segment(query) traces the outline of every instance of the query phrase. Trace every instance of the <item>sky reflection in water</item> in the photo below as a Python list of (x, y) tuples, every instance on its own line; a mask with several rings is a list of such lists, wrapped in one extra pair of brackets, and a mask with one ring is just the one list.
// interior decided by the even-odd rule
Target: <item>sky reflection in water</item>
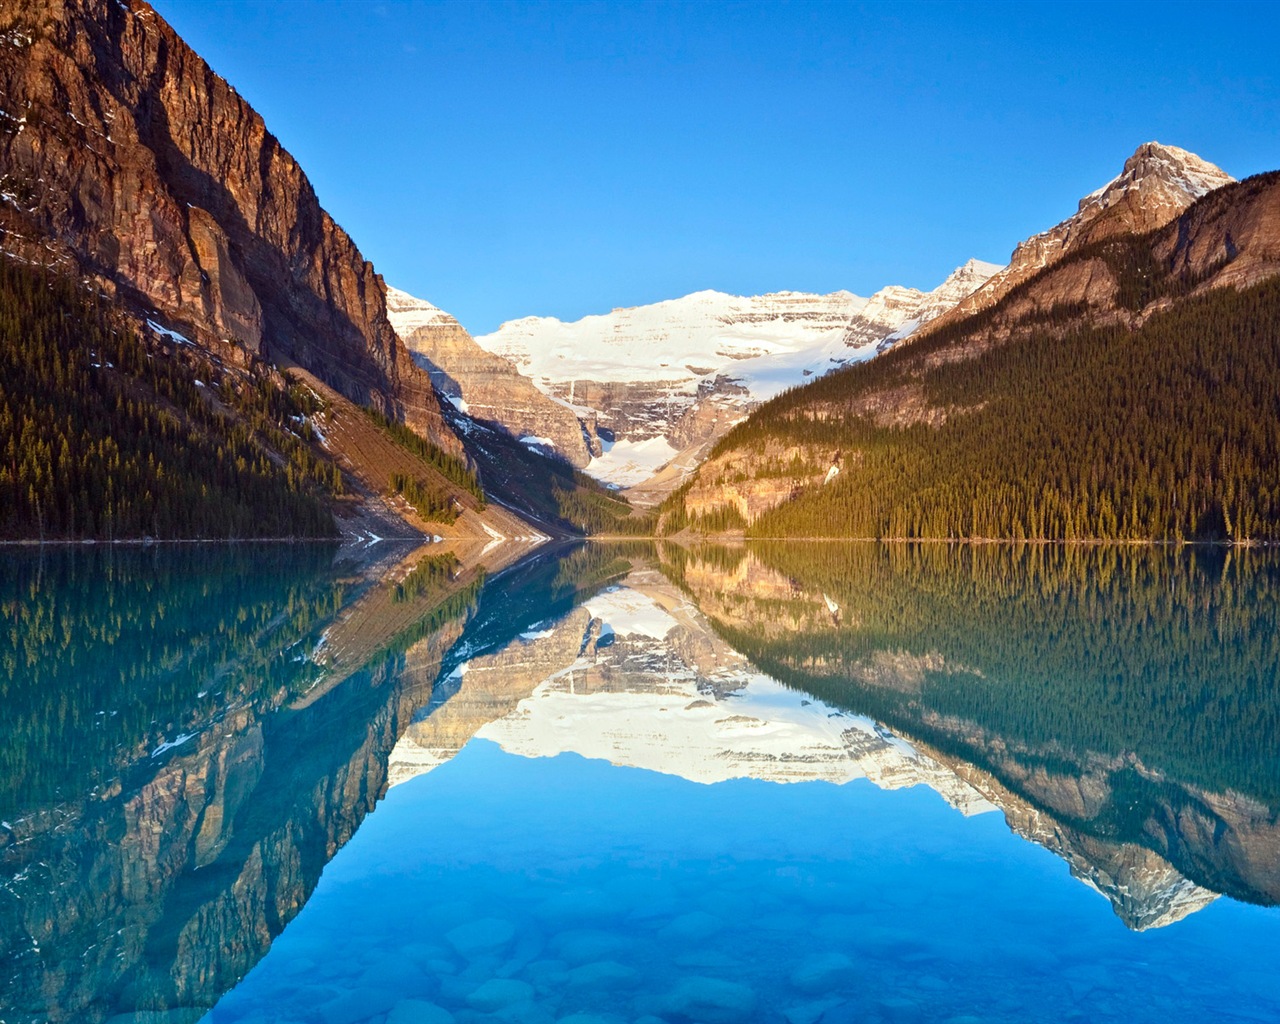
[[(256, 970), (213, 1011), (208, 1021), (371, 1021), (706, 1021), (869, 1022), (1277, 1020), (1280, 985), (1274, 967), (1280, 921), (1275, 911), (1215, 897), (1125, 832), (1181, 806), (1189, 821), (1257, 803), (1168, 778), (1139, 760), (1036, 744), (1033, 734), (1000, 738), (930, 711), (956, 697), (946, 687), (990, 678), (1011, 655), (963, 664), (941, 630), (906, 630), (911, 614), (887, 624), (848, 587), (805, 588), (802, 577), (734, 557), (637, 572), (566, 614), (531, 623), (508, 645), (463, 644), (448, 673), (451, 696), (409, 727), (391, 758), (390, 777), (401, 782), (326, 869), (313, 899)], [(1161, 620), (1159, 598), (1204, 585), (1196, 569), (1143, 563), (1122, 566), (1134, 580), (1113, 608), (1120, 630), (1141, 619), (1148, 634), (1180, 628), (1171, 610)], [(844, 709), (775, 683), (721, 639), (755, 618), (762, 661), (809, 664), (821, 687), (846, 678)], [(1097, 620), (1098, 574), (1092, 564), (1044, 603), (1051, 618), (1076, 605)], [(855, 711), (860, 692), (943, 746), (907, 742)], [(956, 601), (976, 617), (969, 630), (995, 629), (967, 587), (987, 573), (964, 564)], [(957, 570), (925, 563), (891, 568), (916, 593)], [(1271, 825), (1254, 819), (1231, 822), (1251, 856), (1266, 858)], [(1227, 880), (1228, 889), (1270, 884), (1277, 869), (1266, 862)], [(1089, 812), (1075, 818), (1045, 812), (1067, 784)], [(1205, 598), (1218, 632), (1229, 637), (1235, 598)], [(853, 652), (844, 664), (805, 653), (835, 638)], [(1190, 836), (1184, 862), (1231, 862), (1231, 854), (1197, 848)], [(1056, 644), (1100, 647), (1092, 632), (1073, 638), (1070, 624)], [(875, 599), (894, 605), (892, 581), (879, 580)], [(955, 755), (956, 742), (976, 752), (981, 768)], [(847, 638), (873, 632), (870, 652)]]
[(782, 785), (748, 779), (708, 785), (568, 754), (542, 759), (518, 758), (478, 739), (437, 771), (396, 788), (327, 869), (311, 902), (255, 971), (210, 1015), (210, 1022), (273, 1020), (411, 1019), (412, 1000), (448, 1007), (458, 1019), (560, 1020), (581, 1013), (601, 1019), (849, 1021), (862, 1020), (1273, 1020), (1280, 1011), (1273, 956), (1280, 928), (1274, 912), (1222, 900), (1170, 928), (1137, 934), (1123, 927), (1099, 895), (1070, 877), (1061, 859), (1013, 836), (997, 813), (965, 818), (925, 787), (886, 793), (865, 782)]

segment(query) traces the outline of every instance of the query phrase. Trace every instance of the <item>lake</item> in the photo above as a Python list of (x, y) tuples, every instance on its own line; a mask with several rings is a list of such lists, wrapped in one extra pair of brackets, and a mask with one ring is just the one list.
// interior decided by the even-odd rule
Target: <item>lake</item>
[(695, 549), (638, 543), (553, 550), (495, 575), (427, 551), (295, 545), (7, 550), (0, 564), (0, 759), (0, 1021), (136, 1024), (465, 1024), (469, 1022), (893, 1024), (1054, 1021), (1277, 1021), (1280, 1011), (1280, 558), (1266, 551), (1211, 548), (787, 544)]

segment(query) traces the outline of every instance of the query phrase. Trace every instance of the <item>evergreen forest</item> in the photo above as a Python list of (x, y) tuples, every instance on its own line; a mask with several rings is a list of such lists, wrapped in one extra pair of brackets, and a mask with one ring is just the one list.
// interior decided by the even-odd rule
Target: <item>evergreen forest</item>
[(206, 355), (178, 341), (141, 336), (108, 299), (82, 291), (77, 282), (0, 257), (0, 539), (64, 539), (325, 537), (337, 535), (327, 499), (342, 490), (341, 473), (296, 430), (312, 409), (314, 398), (304, 389), (292, 387), (259, 362), (243, 372), (216, 367)]
[[(983, 343), (1001, 307), (780, 396), (725, 436), (716, 453), (798, 445), (803, 456), (757, 468), (758, 474), (817, 480), (834, 464), (841, 470), (828, 484), (800, 487), (792, 499), (763, 514), (746, 531), (750, 537), (798, 537), (1208, 541), (1280, 541), (1280, 278), (1245, 289), (1221, 288), (1185, 299), (1132, 330), (1122, 325), (1090, 326), (1083, 309), (1056, 307), (1003, 343)], [(1098, 249), (1116, 264), (1121, 298), (1136, 304), (1187, 288), (1187, 283), (1170, 277), (1161, 289), (1158, 272), (1139, 257), (1145, 250), (1131, 239)], [(864, 411), (869, 404), (890, 403), (911, 392), (936, 413), (935, 422), (888, 423)], [(664, 509), (664, 532), (690, 525), (711, 532), (742, 526), (732, 509), (694, 521), (677, 494)]]

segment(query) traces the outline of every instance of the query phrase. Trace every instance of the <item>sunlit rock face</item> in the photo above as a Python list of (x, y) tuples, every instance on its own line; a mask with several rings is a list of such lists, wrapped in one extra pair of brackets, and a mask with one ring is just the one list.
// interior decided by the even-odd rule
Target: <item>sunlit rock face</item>
[(1007, 265), (982, 285), (957, 301), (953, 309), (936, 321), (941, 326), (993, 305), (1022, 283), (1068, 254), (1094, 242), (1123, 233), (1144, 233), (1164, 226), (1186, 210), (1195, 200), (1235, 180), (1215, 165), (1179, 147), (1150, 142), (1142, 145), (1127, 159), (1120, 174), (1079, 201), (1077, 212), (1053, 227), (1018, 243)]
[(413, 354), (415, 361), (429, 373), (438, 393), (465, 415), (497, 425), (513, 436), (543, 450), (550, 450), (580, 469), (602, 453), (592, 419), (587, 415), (581, 423), (574, 409), (541, 393), (509, 360), (481, 349), (454, 317), (431, 304), (392, 287), (387, 289), (388, 318), (401, 340)]
[(322, 209), (304, 171), (244, 99), (208, 67), (146, 3), (111, 0), (9, 0), (0, 9), (0, 156), (5, 201), (0, 202), (0, 247), (25, 261), (87, 276), (145, 316), (159, 316), (203, 346), (224, 345), (301, 365), (357, 403), (377, 405), (452, 452), (461, 452), (460, 442), (444, 422), (428, 377), (415, 365), (387, 321), (382, 280), (343, 229)]

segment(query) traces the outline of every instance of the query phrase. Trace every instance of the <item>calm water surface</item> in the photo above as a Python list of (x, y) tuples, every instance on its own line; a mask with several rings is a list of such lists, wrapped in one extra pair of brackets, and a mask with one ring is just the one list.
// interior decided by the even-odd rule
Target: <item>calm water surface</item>
[(444, 558), (394, 552), (372, 573), (329, 547), (21, 553), (0, 563), (0, 686), (7, 725), (0, 747), (0, 1020), (336, 1024), (470, 1021), (677, 1022), (1280, 1021), (1280, 628), (1280, 561), (1258, 552), (803, 545), (694, 551), (636, 545), (547, 555), (490, 579)]

